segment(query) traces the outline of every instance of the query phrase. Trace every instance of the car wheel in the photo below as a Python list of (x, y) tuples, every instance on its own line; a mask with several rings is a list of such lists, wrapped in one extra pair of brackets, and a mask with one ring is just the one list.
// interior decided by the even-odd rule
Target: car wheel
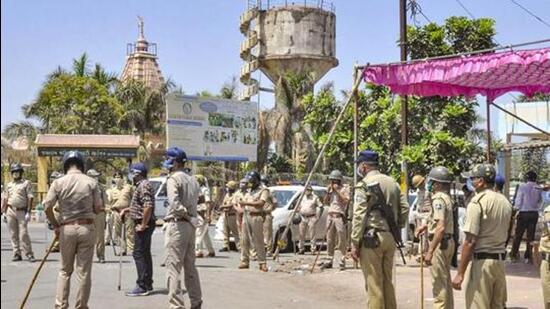
[[(291, 230), (289, 230), (286, 236), (285, 246), (279, 250), (282, 253), (286, 253), (293, 252), (294, 250), (292, 240)], [(276, 234), (275, 239), (275, 244), (278, 245), (281, 236), (285, 228), (281, 228)], [(273, 251), (275, 251), (277, 246), (273, 246)]]

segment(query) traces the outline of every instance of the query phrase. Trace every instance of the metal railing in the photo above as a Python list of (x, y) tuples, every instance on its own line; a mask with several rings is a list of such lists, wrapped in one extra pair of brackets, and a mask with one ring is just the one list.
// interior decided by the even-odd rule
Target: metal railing
[(287, 0), (247, 0), (247, 8), (250, 9), (256, 7), (260, 10), (267, 10), (275, 8), (284, 7), (291, 7), (293, 6), (298, 7), (302, 7), (315, 8), (330, 12), (335, 13), (335, 6), (332, 2), (323, 0), (295, 0), (291, 1)]

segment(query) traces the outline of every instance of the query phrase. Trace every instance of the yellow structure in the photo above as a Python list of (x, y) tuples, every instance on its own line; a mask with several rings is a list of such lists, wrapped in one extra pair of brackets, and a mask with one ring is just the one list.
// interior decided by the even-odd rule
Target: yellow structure
[(138, 155), (138, 149), (140, 146), (140, 137), (131, 135), (72, 135), (50, 134), (39, 134), (36, 139), (35, 145), (37, 149), (37, 162), (38, 196), (41, 201), (48, 188), (48, 171), (50, 162), (49, 158), (55, 157), (60, 158), (69, 150), (77, 150), (83, 153), (86, 158), (93, 157), (98, 158), (126, 158), (131, 161), (136, 159)]

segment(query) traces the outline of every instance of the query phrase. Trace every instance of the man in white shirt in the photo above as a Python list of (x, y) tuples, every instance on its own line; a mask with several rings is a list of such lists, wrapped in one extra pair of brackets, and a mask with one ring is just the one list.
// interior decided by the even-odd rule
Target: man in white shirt
[(528, 263), (532, 263), (531, 244), (534, 239), (542, 198), (542, 188), (536, 183), (537, 179), (537, 174), (533, 171), (528, 171), (525, 176), (525, 182), (518, 187), (518, 191), (514, 203), (514, 207), (518, 210), (516, 227), (513, 245), (511, 252), (511, 258), (513, 261), (517, 261), (519, 248), (524, 232), (527, 231), (527, 246), (524, 257)]

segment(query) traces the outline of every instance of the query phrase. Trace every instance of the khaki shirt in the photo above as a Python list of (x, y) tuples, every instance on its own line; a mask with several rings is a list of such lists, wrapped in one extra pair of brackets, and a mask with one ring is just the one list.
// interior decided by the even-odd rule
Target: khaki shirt
[[(347, 208), (347, 203), (342, 203), (338, 196), (335, 192), (331, 192), (329, 197), (329, 204), (328, 213), (339, 213), (345, 216)], [(342, 196), (343, 196), (349, 199), (350, 197), (350, 190), (349, 186), (344, 185), (338, 190)]]
[(431, 196), (432, 203), (428, 227), (428, 234), (434, 234), (438, 223), (438, 221), (443, 221), (445, 229), (444, 234), (453, 234), (453, 202), (451, 198), (448, 193), (440, 192), (435, 193)]
[(21, 180), (9, 182), (6, 186), (3, 198), (7, 200), (8, 205), (15, 209), (22, 210), (26, 210), (28, 207), (28, 203), (29, 199), (33, 198), (32, 187), (30, 181), (21, 179)]
[(197, 211), (202, 212), (206, 211), (208, 210), (208, 206), (207, 203), (210, 202), (211, 202), (211, 195), (209, 187), (203, 186), (201, 187), (200, 188), (200, 192), (199, 197), (202, 196), (204, 197), (204, 201), (206, 202), (197, 205)]
[(540, 251), (547, 252), (545, 253), (550, 253), (550, 205), (545, 208), (544, 213), (544, 225), (543, 225), (541, 238), (540, 245)]
[(224, 197), (222, 202), (222, 206), (219, 208), (223, 211), (229, 214), (231, 214), (235, 213), (234, 205), (235, 201), (235, 195), (238, 193), (231, 193), (227, 192)]
[(512, 206), (505, 196), (490, 189), (486, 189), (473, 197), (467, 207), (465, 223), (463, 231), (477, 236), (474, 252), (495, 253), (504, 253), (508, 230), (512, 213)]
[(108, 204), (110, 209), (115, 209), (119, 211), (126, 208), (130, 206), (131, 201), (133, 193), (133, 188), (130, 184), (125, 184), (122, 188), (114, 187), (108, 190), (107, 191), (107, 198)]
[(386, 220), (382, 216), (379, 210), (372, 211), (367, 215), (367, 211), (369, 207), (369, 198), (365, 187), (366, 185), (378, 182), (386, 199), (386, 204), (391, 207), (399, 227), (403, 228), (408, 221), (408, 217), (409, 207), (405, 196), (400, 191), (400, 187), (394, 179), (381, 173), (377, 169), (369, 172), (361, 182), (359, 182), (355, 191), (354, 208), (352, 223), (351, 239), (354, 246), (359, 247), (366, 227), (376, 228), (382, 230), (389, 231), (389, 226)]
[(300, 203), (299, 210), (301, 215), (308, 216), (315, 215), (317, 212), (317, 208), (322, 206), (318, 196), (313, 193), (312, 193), (310, 198), (306, 195), (302, 198), (301, 205)]
[(176, 219), (185, 218), (186, 216), (197, 217), (197, 205), (200, 192), (200, 187), (195, 178), (181, 171), (177, 171), (170, 174), (167, 180), (167, 193), (168, 203), (166, 219)]
[(266, 190), (268, 194), (268, 197), (265, 204), (264, 203), (263, 209), (264, 213), (269, 214), (271, 214), (275, 208), (275, 201), (273, 196), (266, 185), (261, 185), (261, 188)]
[(78, 219), (94, 219), (96, 214), (103, 210), (101, 198), (101, 191), (96, 180), (84, 174), (78, 170), (70, 170), (66, 175), (53, 181), (51, 185), (44, 201), (45, 209), (52, 208), (59, 202), (58, 209), (60, 214), (61, 224)]
[[(250, 190), (245, 194), (244, 199), (247, 202), (254, 202), (262, 200), (262, 201), (267, 202), (269, 198), (269, 190), (261, 187), (259, 187), (254, 190)], [(245, 209), (246, 210), (251, 213), (260, 213), (263, 211), (263, 207), (258, 208), (250, 206), (246, 206)]]

